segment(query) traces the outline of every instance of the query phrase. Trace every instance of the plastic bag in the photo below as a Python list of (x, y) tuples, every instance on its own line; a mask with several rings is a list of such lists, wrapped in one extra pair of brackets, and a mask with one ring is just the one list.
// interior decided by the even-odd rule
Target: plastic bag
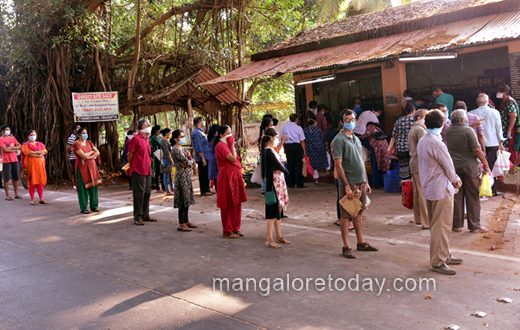
[(412, 180), (403, 180), (402, 183), (402, 205), (409, 209), (413, 209), (413, 189)]
[(492, 193), (491, 186), (490, 177), (489, 173), (486, 173), (483, 175), (482, 182), (480, 189), (480, 196), (492, 197)]
[(510, 157), (511, 153), (504, 151), (499, 150), (497, 153), (497, 159), (494, 165), (493, 172), (492, 170), (493, 177), (498, 178), (499, 176), (503, 176), (505, 172), (509, 171), (509, 170), (511, 166), (510, 161)]
[(260, 185), (262, 184), (261, 171), (261, 164), (258, 164), (255, 169), (251, 178), (251, 182), (256, 183)]
[(312, 176), (314, 175), (314, 171), (310, 163), (310, 159), (307, 155), (305, 158), (305, 165), (307, 169), (307, 176), (311, 177)]

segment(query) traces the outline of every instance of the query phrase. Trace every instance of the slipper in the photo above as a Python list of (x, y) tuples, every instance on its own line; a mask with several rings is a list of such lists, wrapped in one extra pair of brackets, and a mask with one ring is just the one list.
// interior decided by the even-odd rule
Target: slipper
[(429, 227), (422, 227), (423, 230), (428, 230), (431, 228)]
[(5, 201), (6, 200), (9, 201), (13, 201), (13, 198), (11, 197), (6, 197)]
[(500, 192), (495, 193), (497, 194), (493, 194), (493, 197), (501, 196), (503, 194)]
[(185, 224), (187, 225), (186, 226), (190, 228), (198, 228), (198, 226), (193, 224), (189, 222)]
[(231, 239), (239, 238), (240, 236), (236, 234), (231, 234), (227, 235), (223, 235), (223, 238), (233, 238)]
[(232, 233), (235, 234), (241, 237), (245, 235), (241, 232), (239, 231), (235, 231), (237, 232)]
[(49, 204), (44, 200), (40, 200), (39, 203), (42, 204)]
[(144, 222), (155, 222), (159, 221), (157, 219), (153, 219), (153, 218), (148, 217), (141, 220)]
[(15, 196), (15, 199), (23, 199), (23, 197), (22, 197), (18, 195), (19, 196)]
[(338, 226), (341, 226), (339, 222), (338, 224), (338, 221), (335, 221), (334, 224)]
[(91, 209), (92, 212), (96, 212), (97, 213), (101, 211), (97, 208)]
[(178, 227), (177, 230), (179, 231), (186, 232), (190, 232), (193, 231), (189, 228), (182, 227)]
[(285, 244), (290, 244), (290, 240), (289, 242), (285, 237), (281, 237), (280, 239), (275, 242)]
[(92, 212), (88, 210), (86, 211), (81, 211), (82, 214), (91, 214)]
[(349, 228), (349, 231), (355, 231), (355, 227), (351, 227), (353, 228)]
[(144, 224), (141, 220), (137, 220), (136, 222), (134, 219), (134, 225), (143, 226)]
[(36, 202), (30, 202), (30, 205), (34, 205), (32, 206), (37, 205), (39, 204)]
[(265, 246), (267, 247), (274, 248), (281, 248), (281, 246), (273, 241), (272, 241), (268, 243), (266, 242)]

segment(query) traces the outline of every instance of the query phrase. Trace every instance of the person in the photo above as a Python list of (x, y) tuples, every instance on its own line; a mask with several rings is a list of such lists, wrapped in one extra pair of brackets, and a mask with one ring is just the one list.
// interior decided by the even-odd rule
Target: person
[(186, 143), (185, 134), (180, 130), (175, 130), (171, 135), (170, 141), (172, 146), (171, 151), (171, 159), (176, 169), (175, 176), (175, 187), (174, 208), (178, 208), (178, 214), (179, 224), (178, 231), (188, 232), (192, 230), (192, 228), (196, 228), (199, 226), (192, 224), (189, 220), (189, 207), (195, 204), (194, 194), (191, 177), (193, 163), (193, 159), (186, 149), (182, 146)]
[(325, 117), (327, 121), (327, 125), (332, 125), (332, 117), (330, 113), (330, 110), (327, 106), (325, 109), (325, 113), (323, 114)]
[(197, 164), (198, 168), (198, 173), (200, 189), (200, 196), (212, 196), (213, 194), (210, 190), (210, 186), (208, 176), (208, 167), (207, 160), (209, 157), (209, 151), (208, 140), (206, 135), (203, 129), (205, 125), (204, 121), (202, 117), (196, 117), (194, 120), (195, 129), (193, 130), (191, 138), (194, 152), (195, 152), (195, 160)]
[(298, 119), (296, 114), (291, 114), (289, 117), (290, 122), (282, 128), (281, 138), (284, 143), (284, 148), (287, 159), (287, 163), (289, 174), (287, 181), (288, 188), (292, 188), (296, 185), (299, 188), (306, 188), (303, 183), (302, 164), (302, 160), (306, 155), (306, 145), (304, 132), (302, 128), (297, 125)]
[[(127, 133), (123, 149), (123, 165), (129, 164), (128, 159), (128, 153), (129, 145), (131, 140), (134, 136), (136, 132), (133, 130), (129, 130)], [(129, 183), (129, 190), (132, 190), (132, 181), (131, 176), (127, 171), (126, 175)]]
[[(325, 143), (329, 142), (328, 141), (327, 128), (327, 120), (324, 115), (326, 107), (324, 104), (320, 104), (319, 106), (318, 104), (317, 112), (316, 116), (311, 116), (316, 119), (317, 127), (321, 130), (322, 134), (322, 141)], [(308, 122), (308, 126), (311, 126)]]
[(447, 127), (451, 126), (451, 122), (449, 118), (449, 113), (448, 109), (446, 105), (442, 103), (434, 103), (429, 105), (429, 110), (432, 110), (437, 109), (441, 111), (443, 113), (445, 120), (441, 134), (442, 141), (446, 144), (445, 131)]
[[(503, 143), (503, 133), (501, 120), (499, 112), (489, 107), (489, 97), (485, 94), (480, 94), (476, 100), (478, 108), (471, 111), (468, 113), (476, 115), (481, 119), (483, 130), (485, 145), (485, 152), (486, 160), (492, 172), (497, 158), (497, 154), (499, 150), (504, 150)], [(502, 194), (497, 191), (496, 184), (492, 185), (492, 192), (495, 197)]]
[(31, 178), (28, 181), (28, 188), (31, 200), (30, 205), (37, 205), (34, 199), (35, 195), (35, 190), (37, 190), (40, 204), (48, 204), (43, 198), (43, 190), (47, 183), (47, 177), (45, 167), (45, 160), (44, 156), (48, 153), (42, 142), (37, 142), (37, 136), (36, 131), (30, 130), (27, 134), (29, 140), (22, 145), (22, 163), (24, 168), (28, 169)]
[(480, 89), (479, 94), (480, 96), (480, 94), (484, 94), (488, 96), (489, 104), (488, 102), (487, 106), (492, 109), (496, 109), (496, 107), (494, 103), (489, 97), (489, 96), (488, 92), (484, 89)]
[(348, 200), (354, 199), (354, 191), (360, 190), (360, 195), (359, 199), (362, 207), (358, 214), (350, 214), (343, 208), (341, 208), (341, 220), (340, 224), (343, 243), (342, 253), (345, 258), (355, 258), (348, 241), (349, 223), (349, 218), (353, 216), (353, 223), (357, 239), (357, 251), (378, 251), (378, 249), (370, 245), (363, 237), (362, 224), (362, 211), (366, 209), (367, 195), (371, 193), (371, 189), (366, 176), (365, 166), (362, 155), (362, 146), (360, 141), (353, 132), (356, 125), (355, 113), (351, 110), (347, 109), (340, 112), (340, 121), (343, 126), (343, 128), (334, 139), (332, 146), (334, 154), (334, 160), (339, 179), (340, 191), (340, 200), (346, 195)]
[[(265, 205), (265, 211), (267, 222), (267, 240), (265, 246), (273, 248), (281, 248), (278, 243), (285, 244), (290, 244), (290, 241), (283, 237), (281, 231), (281, 222), (282, 212), (289, 204), (289, 199), (284, 174), (288, 174), (287, 170), (281, 162), (280, 158), (274, 147), (275, 139), (278, 134), (274, 128), (269, 128), (262, 138), (261, 144), (262, 164), (261, 162), (262, 176), (266, 183), (266, 191), (271, 191), (275, 192), (276, 198), (276, 203), (272, 205)], [(273, 228), (276, 233), (276, 243), (273, 237)]]
[(173, 163), (171, 155), (171, 145), (169, 141), (171, 134), (171, 129), (167, 128), (160, 131), (162, 137), (161, 144), (162, 157), (161, 162), (161, 172), (163, 176), (163, 180), (167, 196), (174, 196), (173, 189), (174, 191), (173, 184), (171, 174), (171, 167)]
[(399, 164), (400, 176), (400, 180), (402, 181), (411, 179), (409, 164), (410, 158), (408, 147), (408, 138), (409, 132), (413, 126), (414, 122), (415, 107), (409, 103), (405, 107), (403, 116), (398, 119), (395, 124), (392, 133), (392, 139), (390, 144), (396, 143), (397, 147), (397, 152)]
[[(268, 128), (273, 127), (274, 125), (273, 121), (270, 115), (265, 115), (260, 125), (259, 137), (258, 138), (257, 143), (260, 155), (259, 160), (260, 164), (262, 162), (261, 141), (265, 132), (266, 132)], [(261, 176), (261, 190), (262, 196), (265, 192), (265, 182)]]
[(319, 185), (319, 170), (328, 169), (329, 167), (326, 148), (323, 142), (323, 137), (321, 129), (317, 126), (318, 124), (316, 117), (310, 116), (308, 120), (309, 127), (305, 128), (304, 133), (306, 144), (306, 154), (309, 158), (310, 164), (314, 171), (313, 177), (315, 185)]
[(95, 146), (88, 139), (88, 134), (86, 128), (80, 128), (76, 133), (78, 140), (74, 143), (72, 147), (76, 157), (76, 187), (80, 208), (82, 214), (89, 214), (93, 212), (101, 212), (98, 208), (98, 186), (102, 184), (102, 182), (95, 159), (99, 156), (99, 152)]
[(215, 188), (215, 192), (217, 189), (217, 185), (218, 169), (216, 161), (215, 153), (215, 149), (212, 143), (214, 139), (218, 137), (218, 130), (220, 126), (217, 124), (213, 124), (210, 129), (208, 135), (209, 158), (208, 161), (208, 179), (213, 180)]
[(317, 112), (317, 108), (318, 104), (315, 100), (309, 102), (309, 109), (307, 110), (303, 119), (303, 128), (305, 128), (307, 127), (307, 123), (309, 116), (316, 116)]
[(363, 108), (361, 106), (361, 100), (359, 98), (355, 98), (353, 102), (353, 106), (352, 111), (354, 111), (357, 119), (359, 118), (363, 111)]
[(149, 207), (151, 192), (152, 171), (151, 146), (149, 140), (152, 128), (150, 122), (145, 119), (140, 119), (137, 124), (138, 133), (131, 139), (128, 151), (128, 159), (130, 166), (128, 172), (132, 177), (133, 191), (133, 206), (134, 224), (141, 226), (146, 222), (157, 222), (158, 219), (150, 218)]
[(217, 193), (217, 207), (221, 209), (221, 219), (223, 227), (223, 238), (238, 238), (244, 235), (240, 232), (241, 222), (241, 204), (247, 201), (247, 197), (242, 174), (242, 168), (239, 157), (234, 148), (234, 138), (231, 134), (230, 126), (224, 125), (219, 127), (218, 136), (213, 142), (219, 171), (218, 178), (219, 183)]
[(482, 152), (486, 153), (485, 152), (485, 141), (483, 131), (483, 129), (480, 118), (477, 115), (467, 112), (467, 107), (465, 102), (463, 101), (457, 101), (454, 105), (454, 109), (457, 110), (461, 109), (465, 111), (468, 120), (467, 124), (473, 129), (477, 137), (477, 139), (481, 148)]
[(424, 136), (426, 134), (425, 117), (428, 111), (429, 110), (421, 109), (415, 112), (414, 117), (414, 125), (409, 133), (408, 142), (408, 147), (410, 155), (410, 171), (412, 175), (413, 199), (414, 220), (416, 225), (421, 225), (423, 229), (430, 229), (426, 203), (420, 178), (419, 169), (417, 150), (417, 146), (419, 142)]
[[(340, 191), (339, 178), (337, 170), (335, 164), (334, 167), (334, 180), (336, 188), (337, 195), (336, 206), (337, 215), (337, 219), (334, 223), (335, 225), (340, 226), (341, 226), (341, 206), (339, 202), (340, 202)], [(354, 229), (353, 223), (353, 219), (351, 216), (349, 219), (349, 231), (353, 231)], [(331, 154), (333, 160), (334, 158), (332, 144), (331, 145)], [(343, 189), (343, 187), (340, 188)]]
[(15, 138), (11, 136), (11, 131), (9, 125), (1, 125), (0, 130), (2, 135), (0, 138), (0, 148), (2, 152), (3, 180), (7, 201), (13, 201), (13, 199), (9, 193), (9, 183), (12, 179), (13, 188), (14, 188), (15, 199), (23, 199), (23, 197), (19, 195), (18, 188), (18, 183), (20, 180), (20, 171), (18, 159), (16, 153), (21, 149), (21, 145)]
[(428, 109), (428, 107), (430, 103), (422, 96), (418, 94), (417, 94), (413, 97), (414, 105), (416, 108), (417, 109)]
[(74, 181), (75, 183), (77, 179), (75, 176), (76, 170), (75, 172), (76, 164), (75, 166), (76, 158), (76, 157), (72, 149), (72, 147), (74, 143), (78, 138), (76, 134), (77, 130), (82, 126), (78, 123), (74, 123), (72, 127), (72, 133), (69, 137), (67, 143), (66, 152), (68, 156), (69, 154), (69, 163), (71, 164), (73, 172), (74, 172)]
[(449, 247), (449, 243), (453, 222), (453, 197), (456, 188), (460, 188), (462, 183), (456, 172), (446, 145), (442, 141), (440, 133), (445, 121), (444, 114), (439, 110), (432, 110), (425, 115), (425, 124), (427, 132), (417, 145), (417, 152), (419, 163), (419, 173), (427, 206), (430, 229), (430, 270), (441, 274), (452, 275), (456, 274), (456, 270), (447, 265), (461, 264), (463, 260), (452, 256)]
[(383, 112), (383, 108), (379, 107), (375, 107), (368, 111), (366, 111), (362, 112), (360, 116), (358, 117), (354, 131), (353, 131), (358, 137), (364, 135), (366, 131), (367, 125), (369, 122), (379, 124), (379, 118), (378, 118)]
[[(372, 172), (372, 186), (379, 187), (384, 186), (384, 174), (389, 171), (391, 164), (391, 159), (388, 153), (388, 143), (386, 139), (377, 139), (375, 135), (383, 133), (383, 131), (379, 124), (374, 122), (368, 122), (365, 130), (365, 134), (359, 137), (363, 145), (363, 140), (368, 141), (371, 160)], [(366, 111), (362, 113), (369, 112)]]
[(336, 130), (334, 130), (332, 124), (328, 124), (327, 129), (328, 140), (329, 146), (331, 145), (334, 138), (336, 134)]
[(414, 93), (409, 90), (404, 90), (403, 94), (402, 103), (401, 103), (403, 107), (405, 107), (407, 103), (413, 100), (414, 94)]
[(516, 133), (517, 129), (516, 127), (517, 118), (519, 114), (519, 110), (517, 102), (512, 98), (511, 93), (511, 88), (507, 85), (504, 84), (497, 87), (497, 98), (502, 100), (499, 110), (501, 116), (503, 131), (503, 135), (506, 139), (504, 142), (504, 147), (509, 149), (508, 150), (511, 154), (510, 158), (511, 162), (515, 162), (518, 155), (518, 150), (519, 148), (515, 146), (516, 142)]
[(461, 180), (462, 186), (454, 196), (453, 221), (453, 231), (457, 232), (461, 232), (464, 224), (464, 219), (465, 209), (467, 209), (467, 221), (469, 230), (473, 233), (484, 233), (488, 231), (480, 225), (480, 197), (479, 199), (480, 185), (481, 163), (484, 165), (484, 172), (491, 173), (490, 169), (480, 146), (472, 128), (468, 126), (469, 121), (465, 110), (460, 109), (454, 111), (451, 116), (452, 125), (446, 129), (447, 146), (455, 168), (456, 173)]
[(3, 189), (4, 188), (3, 183), (3, 170), (2, 157), (2, 153), (0, 148), (0, 189)]
[[(454, 99), (452, 95), (447, 93), (444, 93), (442, 89), (439, 85), (436, 85), (432, 86), (432, 94), (435, 99), (435, 103), (440, 103), (445, 104), (449, 112), (450, 116), (453, 111)], [(445, 117), (448, 118), (449, 116)]]
[(150, 139), (152, 163), (153, 170), (152, 177), (152, 189), (155, 188), (157, 193), (161, 193), (165, 192), (165, 187), (164, 183), (162, 179), (162, 174), (160, 168), (161, 163), (161, 159), (158, 159), (155, 152), (161, 148), (161, 142), (162, 140), (160, 136), (161, 126), (155, 124), (152, 128)]

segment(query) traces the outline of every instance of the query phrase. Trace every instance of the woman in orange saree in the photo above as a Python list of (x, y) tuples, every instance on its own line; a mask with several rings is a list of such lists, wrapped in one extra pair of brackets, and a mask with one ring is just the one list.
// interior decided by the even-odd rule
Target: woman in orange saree
[(29, 140), (22, 145), (22, 166), (28, 170), (30, 174), (30, 178), (28, 181), (28, 188), (31, 200), (31, 205), (38, 205), (35, 201), (35, 190), (37, 190), (39, 197), (39, 204), (48, 204), (43, 198), (43, 189), (47, 182), (47, 177), (45, 167), (45, 160), (44, 156), (48, 153), (44, 144), (36, 141), (37, 137), (36, 131), (30, 130), (27, 134)]

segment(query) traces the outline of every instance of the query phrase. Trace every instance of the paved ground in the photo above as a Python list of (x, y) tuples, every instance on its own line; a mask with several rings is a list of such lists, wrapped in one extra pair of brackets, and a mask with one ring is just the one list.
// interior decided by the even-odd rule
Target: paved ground
[[(192, 207), (190, 218), (201, 227), (190, 234), (176, 231), (177, 215), (172, 208), (170, 199), (158, 194), (153, 195), (153, 215), (161, 221), (140, 227), (132, 225), (130, 192), (124, 186), (100, 188), (101, 213), (88, 216), (80, 215), (75, 192), (71, 190), (49, 191), (45, 194), (50, 205), (29, 206), (27, 191), (23, 191), (25, 200), (9, 202), (0, 194), (0, 329), (330, 329), (440, 329), (450, 324), (457, 324), (463, 329), (479, 329), (488, 325), (490, 329), (520, 329), (520, 290), (520, 260), (520, 208), (516, 207), (517, 197), (510, 194), (483, 202), (483, 224), (493, 228), (489, 234), (472, 234), (467, 231), (452, 236), (453, 254), (464, 258), (464, 264), (456, 267), (458, 274), (450, 277), (428, 271), (429, 234), (412, 223), (411, 211), (403, 208), (399, 194), (388, 194), (376, 189), (364, 223), (367, 241), (381, 249), (377, 253), (356, 252), (358, 259), (348, 260), (341, 257), (341, 241), (338, 227), (331, 224), (335, 219), (335, 187), (330, 185), (311, 186), (306, 190), (290, 190), (291, 204), (287, 213), (290, 217), (283, 225), (284, 234), (293, 243), (280, 249), (265, 249), (265, 222), (263, 218), (263, 202), (258, 189), (248, 190), (249, 200), (244, 206), (242, 231), (247, 235), (239, 240), (222, 240), (219, 214), (214, 197), (197, 198), (198, 204)], [(212, 290), (215, 277), (240, 278), (270, 279), (270, 292), (264, 298), (266, 279), (254, 293), (251, 280), (248, 292)], [(424, 278), (435, 278), (436, 290), (408, 291), (397, 291), (392, 288), (394, 278), (409, 279), (410, 288)], [(274, 278), (288, 279), (299, 287), (299, 279), (311, 278), (308, 291), (298, 291), (283, 284), (284, 291), (274, 291)], [(357, 275), (360, 283), (359, 291), (339, 291), (334, 287), (335, 279), (342, 278), (347, 282)], [(315, 278), (325, 278), (325, 290), (319, 292), (314, 285)], [(498, 297), (512, 297), (513, 303), (505, 304), (494, 301)], [(480, 310), (488, 313), (484, 319), (472, 317), (472, 313)], [(329, 274), (333, 279), (331, 292), (327, 283)], [(383, 289), (377, 287), (386, 278)], [(343, 281), (335, 282), (340, 290)]]

